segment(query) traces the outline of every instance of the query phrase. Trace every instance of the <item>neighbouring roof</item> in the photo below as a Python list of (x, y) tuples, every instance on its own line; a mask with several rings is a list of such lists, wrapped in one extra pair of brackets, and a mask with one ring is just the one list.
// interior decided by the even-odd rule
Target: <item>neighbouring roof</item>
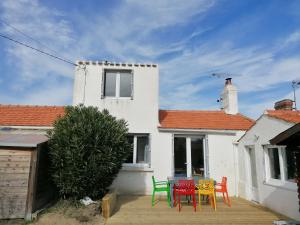
[(39, 106), (19, 105), (0, 105), (0, 126), (43, 126), (47, 127), (52, 126), (55, 120), (60, 116), (64, 115), (65, 111), (65, 107), (61, 106)]
[(227, 114), (223, 111), (203, 111), (197, 110), (193, 111), (181, 110), (160, 110), (159, 113), (160, 128), (179, 129), (202, 129), (225, 130), (247, 130), (254, 124), (254, 120), (251, 119), (241, 114), (231, 115)]
[(45, 135), (37, 134), (1, 134), (0, 137), (0, 146), (11, 147), (37, 147), (38, 144), (46, 142), (48, 139)]
[(265, 114), (269, 116), (274, 118), (279, 119), (292, 123), (299, 123), (300, 121), (300, 110), (293, 111), (285, 110), (266, 110)]

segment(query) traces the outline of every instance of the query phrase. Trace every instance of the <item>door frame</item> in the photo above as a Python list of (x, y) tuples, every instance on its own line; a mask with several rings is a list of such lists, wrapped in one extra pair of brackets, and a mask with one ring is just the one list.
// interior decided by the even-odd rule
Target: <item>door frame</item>
[(186, 176), (188, 177), (192, 177), (192, 164), (191, 145), (191, 139), (194, 138), (202, 138), (203, 143), (203, 147), (202, 152), (203, 150), (204, 169), (204, 176), (208, 175), (207, 174), (207, 169), (206, 154), (207, 150), (206, 143), (206, 135), (202, 134), (173, 134), (172, 137), (172, 159), (173, 157), (172, 164), (172, 173), (174, 177), (175, 175), (175, 154), (174, 150), (175, 146), (174, 143), (174, 138), (177, 137), (182, 137), (186, 138), (186, 169), (187, 173)]
[(257, 173), (257, 164), (255, 150), (255, 146), (253, 145), (247, 145), (246, 147), (245, 145), (246, 165), (246, 187), (248, 199), (255, 202), (259, 202), (259, 196), (258, 187), (254, 187), (253, 185), (252, 178), (252, 167), (253, 165), (251, 163), (251, 151), (254, 151), (255, 156), (254, 161), (255, 165), (256, 175), (257, 184), (258, 184)]

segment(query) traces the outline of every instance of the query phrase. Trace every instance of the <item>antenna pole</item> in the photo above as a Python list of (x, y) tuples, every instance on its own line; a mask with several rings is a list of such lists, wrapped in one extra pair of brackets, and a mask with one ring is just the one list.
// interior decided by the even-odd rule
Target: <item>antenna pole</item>
[(293, 84), (293, 88), (294, 100), (295, 106), (295, 110), (297, 110), (296, 98), (295, 87)]

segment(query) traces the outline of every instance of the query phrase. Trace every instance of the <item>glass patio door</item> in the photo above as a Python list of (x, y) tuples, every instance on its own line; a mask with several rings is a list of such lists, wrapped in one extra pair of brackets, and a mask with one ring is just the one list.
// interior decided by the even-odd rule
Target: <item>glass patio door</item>
[(203, 144), (204, 138), (200, 136), (201, 137), (193, 136), (175, 136), (174, 139), (174, 176), (185, 176), (189, 177), (194, 176), (205, 177), (204, 152)]

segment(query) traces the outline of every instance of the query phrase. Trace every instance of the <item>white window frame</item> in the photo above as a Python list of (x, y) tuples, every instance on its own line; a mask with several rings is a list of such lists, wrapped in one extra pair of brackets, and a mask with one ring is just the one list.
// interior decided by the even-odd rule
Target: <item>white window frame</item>
[[(150, 139), (150, 135), (148, 134), (130, 134), (128, 135), (133, 136), (133, 163), (123, 163), (123, 167), (136, 167), (141, 168), (139, 167), (145, 168), (149, 168), (151, 163), (151, 159), (150, 154), (151, 156)], [(137, 154), (137, 138), (139, 137), (147, 137), (148, 139), (148, 150), (146, 150), (145, 155), (148, 151), (149, 156), (149, 162), (145, 163), (138, 163), (136, 162)], [(144, 156), (147, 157), (146, 155)]]
[[(284, 188), (292, 189), (294, 190), (296, 186), (295, 182), (290, 182), (292, 181), (287, 180), (287, 169), (286, 152), (286, 148), (285, 146), (271, 145), (265, 145), (264, 148), (264, 152), (265, 172), (265, 183), (268, 184), (275, 186), (280, 186)], [(268, 152), (270, 148), (276, 148), (278, 151), (279, 160), (280, 174), (280, 179), (275, 179), (271, 177), (271, 171), (269, 154)]]
[[(120, 97), (120, 84), (121, 86), (120, 78), (122, 70), (112, 70), (108, 69), (104, 71), (103, 88), (103, 96), (104, 98), (113, 99), (133, 99), (133, 74), (132, 70), (123, 70), (130, 73), (132, 77), (130, 78), (132, 79), (131, 84), (131, 96), (127, 97)], [(115, 96), (105, 96), (105, 92), (106, 84), (105, 85), (106, 77), (106, 73), (109, 72), (115, 72), (116, 76), (116, 91)]]

